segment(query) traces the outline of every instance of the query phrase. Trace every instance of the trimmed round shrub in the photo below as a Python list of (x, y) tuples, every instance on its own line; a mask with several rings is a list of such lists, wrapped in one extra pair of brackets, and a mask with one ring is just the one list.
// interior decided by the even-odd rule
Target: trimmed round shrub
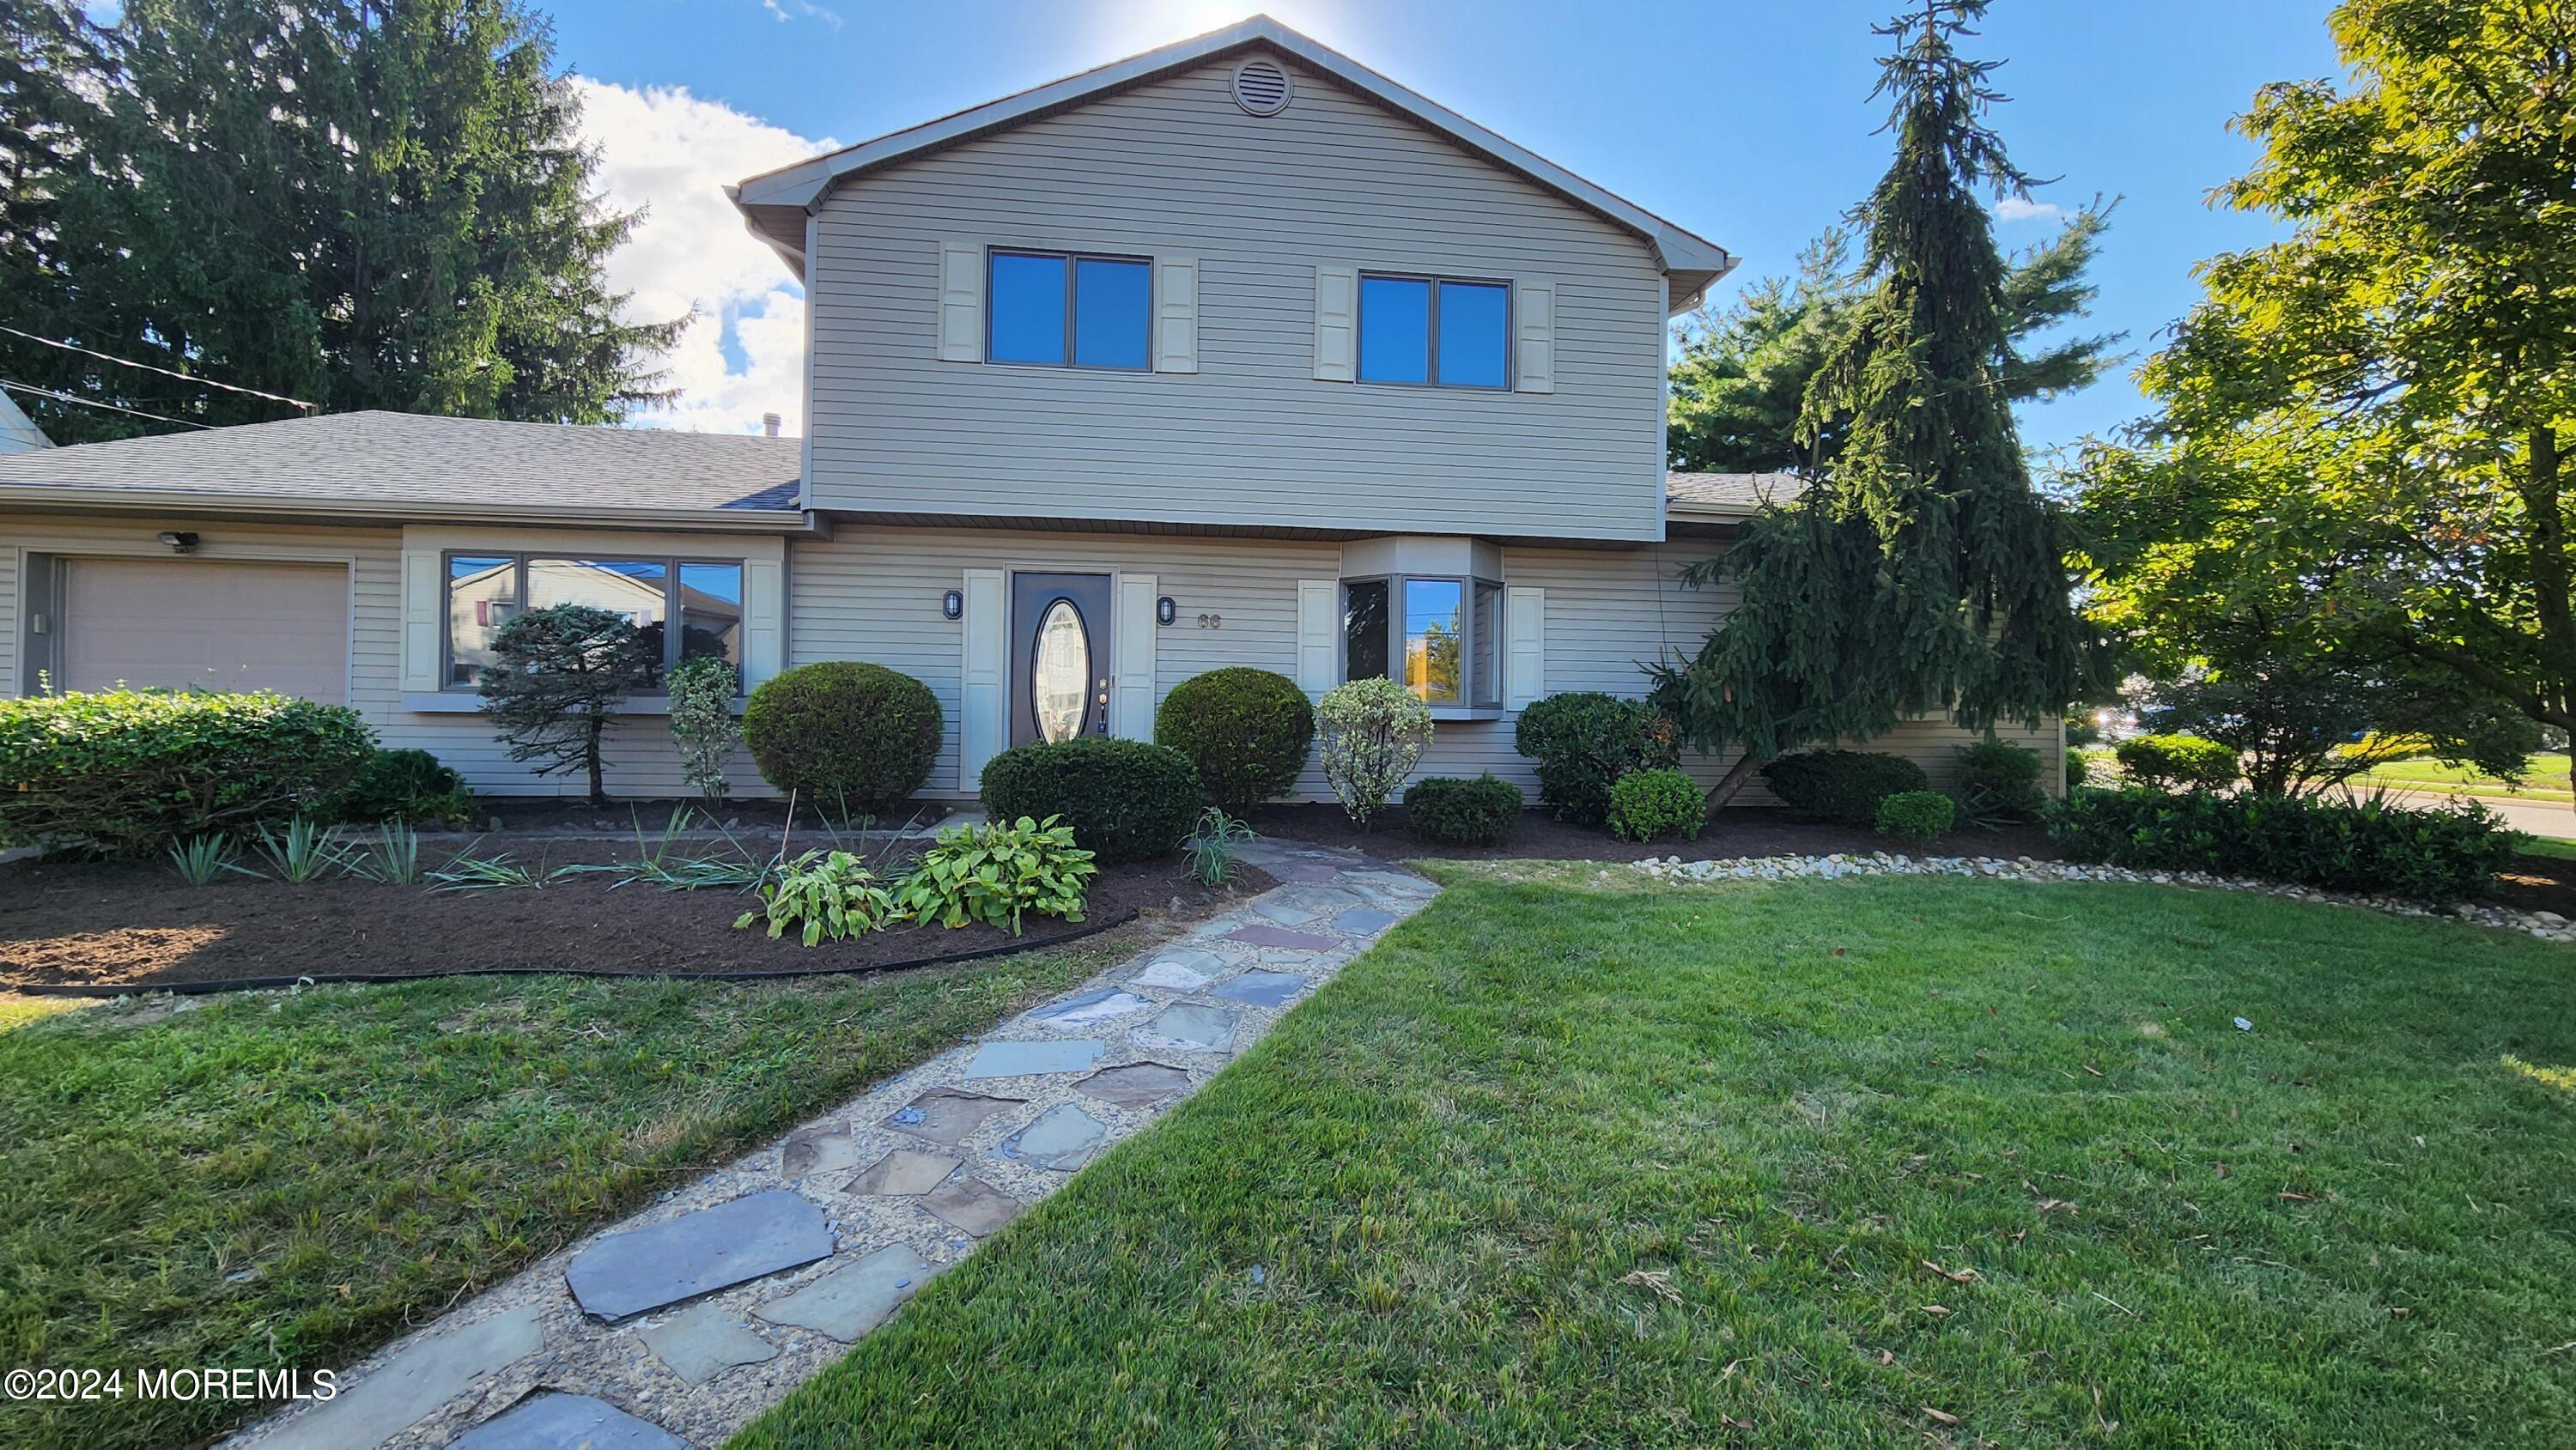
[(1561, 819), (1597, 827), (1608, 818), (1612, 785), (1634, 770), (1672, 767), (1678, 759), (1678, 729), (1645, 702), (1618, 698), (1601, 692), (1570, 692), (1552, 695), (1531, 704), (1519, 716), (1515, 730), (1515, 750), (1534, 761), (1542, 799)]
[(1696, 782), (1678, 769), (1660, 768), (1632, 771), (1616, 779), (1610, 791), (1608, 822), (1615, 835), (1642, 842), (1674, 834), (1695, 840), (1708, 815), (1708, 799)]
[(2519, 837), (2483, 806), (2430, 810), (2406, 809), (2375, 801), (2354, 804), (2318, 797), (2298, 798), (2196, 791), (2182, 794), (2135, 788), (2076, 791), (2051, 811), (2050, 833), (2071, 858), (2155, 871), (2197, 871), (2270, 880), (2364, 894), (2391, 894), (2431, 903), (2446, 903), (2477, 894), (2514, 858)]
[(882, 813), (912, 797), (927, 780), (942, 739), (945, 719), (936, 698), (922, 681), (877, 664), (831, 660), (790, 669), (758, 685), (747, 701), (743, 717), (744, 741), (762, 777), (781, 790), (797, 792), (807, 803)]
[(1012, 822), (1024, 816), (1041, 822), (1054, 815), (1073, 828), (1075, 845), (1092, 851), (1103, 865), (1152, 859), (1172, 854), (1189, 834), (1201, 807), (1202, 782), (1187, 756), (1168, 747), (1132, 740), (1082, 736), (1059, 743), (1026, 745), (1003, 751), (986, 763), (981, 776), (981, 803), (991, 820)]
[(2065, 776), (2067, 789), (2071, 790), (2088, 785), (2091, 762), (2097, 753), (2069, 745), (2065, 752)]
[(1304, 692), (1292, 680), (1270, 671), (1232, 666), (1200, 674), (1176, 686), (1156, 709), (1155, 742), (1188, 755), (1198, 771), (1208, 800), (1237, 816), (1290, 789), (1302, 769), (1314, 736), (1314, 711)]
[(1525, 805), (1525, 798), (1518, 786), (1487, 773), (1476, 778), (1431, 777), (1415, 782), (1403, 797), (1410, 827), (1417, 839), (1441, 845), (1495, 846), (1505, 842)]
[(1877, 807), (1875, 827), (1879, 834), (1920, 845), (1927, 845), (1949, 832), (1955, 824), (1957, 806), (1949, 797), (1938, 792), (1926, 790), (1900, 792), (1885, 797)]
[(339, 820), (358, 822), (444, 820), (468, 819), (475, 805), (462, 776), (425, 749), (378, 750), (370, 755), (337, 806)]
[(1784, 755), (1764, 764), (1759, 771), (1769, 790), (1793, 810), (1816, 819), (1864, 828), (1874, 827), (1879, 803), (1891, 794), (1930, 790), (1930, 779), (1919, 765), (1907, 758), (1883, 753), (1826, 750)]
[(2125, 775), (2134, 784), (2161, 790), (2220, 789), (2236, 781), (2240, 762), (2235, 752), (2221, 743), (2197, 736), (2173, 734), (2136, 736), (2115, 746), (2114, 754)]
[(2035, 816), (2048, 799), (2042, 783), (2045, 763), (2037, 751), (2001, 739), (1989, 738), (1957, 750), (1960, 787), (1972, 807), (2020, 818)]
[(1366, 677), (1347, 682), (1326, 693), (1316, 708), (1322, 772), (1350, 820), (1364, 832), (1416, 766), (1433, 737), (1434, 723), (1427, 705), (1402, 684), (1384, 677)]
[(374, 733), (353, 709), (267, 692), (117, 690), (0, 700), (0, 843), (45, 844), (111, 854), (151, 854), (183, 838), (329, 813), (375, 751)]

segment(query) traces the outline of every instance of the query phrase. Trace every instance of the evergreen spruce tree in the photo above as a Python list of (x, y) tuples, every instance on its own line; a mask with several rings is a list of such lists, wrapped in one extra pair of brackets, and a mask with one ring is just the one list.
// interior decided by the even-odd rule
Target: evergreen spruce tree
[(1695, 587), (1733, 581), (1741, 602), (1690, 661), (1656, 669), (1657, 697), (1695, 747), (1744, 753), (1713, 794), (1722, 803), (1762, 761), (1801, 745), (1876, 737), (1911, 717), (1943, 711), (1972, 729), (2009, 717), (2035, 722), (2091, 686), (2096, 654), (2070, 602), (2063, 520), (2033, 489), (2011, 414), (2006, 267), (1979, 191), (2026, 195), (2029, 184), (1986, 121), (1995, 62), (1964, 59), (1955, 46), (1985, 10), (1985, 0), (1928, 0), (1923, 9), (1877, 29), (1895, 43), (1875, 95), (1892, 96), (1896, 159), (1861, 211), (1869, 292), (1858, 304), (1848, 339), (1825, 361), (1807, 392), (1800, 426), (1808, 437), (1836, 434), (1841, 441), (1818, 477), (1794, 503), (1753, 520), (1727, 554), (1684, 571)]
[[(637, 219), (601, 206), (592, 195), (595, 157), (579, 144), (577, 100), (554, 66), (549, 27), (518, 0), (129, 0), (69, 85), (48, 96), (58, 161), (27, 310), (50, 335), (122, 357), (316, 403), (326, 412), (368, 408), (561, 422), (607, 422), (658, 396), (655, 362), (686, 320), (634, 324), (603, 280), (603, 264)], [(228, 424), (294, 416), (294, 408), (104, 364), (0, 334), (0, 374), (201, 424)], [(78, 408), (46, 407), (40, 421), (61, 441), (83, 441), (167, 426)], [(24, 29), (87, 35), (72, 0), (0, 0)]]

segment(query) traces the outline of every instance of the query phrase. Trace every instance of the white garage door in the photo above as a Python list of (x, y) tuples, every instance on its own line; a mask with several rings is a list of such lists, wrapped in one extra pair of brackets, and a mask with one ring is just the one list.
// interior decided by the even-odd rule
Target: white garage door
[(119, 680), (136, 687), (197, 685), (222, 690), (269, 689), (331, 703), (346, 703), (348, 576), (346, 566), (220, 562), (179, 558), (68, 560), (63, 637), (65, 688), (84, 691), (112, 688)]

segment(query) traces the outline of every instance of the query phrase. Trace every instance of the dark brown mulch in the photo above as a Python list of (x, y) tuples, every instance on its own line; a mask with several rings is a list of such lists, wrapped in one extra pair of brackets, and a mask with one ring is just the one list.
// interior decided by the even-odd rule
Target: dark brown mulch
[[(1503, 846), (1487, 848), (1434, 845), (1412, 837), (1401, 806), (1390, 807), (1369, 834), (1355, 830), (1337, 804), (1264, 806), (1250, 820), (1261, 835), (1362, 850), (1389, 860), (1416, 857), (1631, 861), (1679, 855), (1686, 859), (1869, 852), (1902, 849), (1874, 832), (1804, 821), (1779, 808), (1727, 807), (1716, 813), (1697, 839), (1637, 843), (1616, 838), (1606, 830), (1558, 822), (1542, 811), (1526, 811)], [(2021, 825), (1992, 830), (1963, 828), (1938, 845), (1940, 854), (2058, 859), (2061, 854), (2039, 826)]]
[[(594, 806), (579, 797), (480, 796), (471, 829), (499, 834), (610, 831), (630, 834), (640, 828), (647, 836), (658, 834), (676, 809), (687, 808), (699, 830), (724, 823), (744, 835), (775, 834), (787, 819), (787, 800), (767, 798), (735, 798), (713, 806), (695, 799), (653, 798), (615, 799), (605, 806)], [(907, 824), (934, 825), (956, 810), (952, 803), (914, 802), (872, 818), (877, 829), (893, 830)], [(835, 811), (818, 810), (811, 800), (800, 800), (795, 811), (799, 833), (827, 826), (844, 829), (857, 823)]]
[(2518, 854), (2509, 868), (2499, 876), (2488, 897), (2501, 904), (2527, 911), (2552, 911), (2576, 921), (2576, 860)]
[[(731, 924), (754, 900), (734, 891), (665, 892), (641, 883), (611, 889), (610, 878), (588, 874), (559, 879), (543, 888), (444, 893), (346, 880), (298, 885), (243, 878), (192, 888), (163, 862), (19, 862), (0, 867), (0, 984), (153, 984), (331, 974), (433, 975), (495, 969), (584, 970), (645, 975), (875, 968), (1060, 938), (1142, 911), (1185, 921), (1211, 915), (1272, 883), (1249, 865), (1231, 891), (1211, 893), (1186, 880), (1176, 859), (1106, 868), (1093, 883), (1084, 924), (1030, 917), (1020, 940), (992, 927), (902, 928), (808, 949), (794, 938), (770, 940), (763, 925), (736, 932)], [(549, 867), (633, 859), (631, 845), (577, 841), (509, 843), (495, 838), (477, 848), (480, 855), (509, 850), (516, 862)], [(431, 847), (424, 860), (442, 864), (450, 853)]]

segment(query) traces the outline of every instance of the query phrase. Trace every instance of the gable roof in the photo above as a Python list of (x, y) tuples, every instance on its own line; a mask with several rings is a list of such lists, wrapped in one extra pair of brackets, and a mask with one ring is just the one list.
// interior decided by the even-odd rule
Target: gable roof
[(801, 440), (359, 411), (0, 455), (0, 504), (218, 509), (416, 520), (444, 516), (719, 526), (737, 528), (800, 528)]
[(760, 175), (725, 189), (750, 226), (804, 279), (805, 218), (836, 185), (854, 176), (1080, 106), (1103, 95), (1139, 86), (1257, 46), (1272, 49), (1399, 115), (1410, 118), (1497, 166), (1514, 172), (1646, 240), (1672, 281), (1672, 302), (1677, 310), (1734, 267), (1738, 259), (1722, 248), (1529, 151), (1266, 16), (1258, 17)]
[(1704, 473), (1670, 472), (1667, 476), (1667, 509), (1671, 519), (1730, 520), (1746, 519), (1772, 503), (1787, 503), (1801, 492), (1806, 481), (1794, 474), (1782, 472), (1754, 473)]

